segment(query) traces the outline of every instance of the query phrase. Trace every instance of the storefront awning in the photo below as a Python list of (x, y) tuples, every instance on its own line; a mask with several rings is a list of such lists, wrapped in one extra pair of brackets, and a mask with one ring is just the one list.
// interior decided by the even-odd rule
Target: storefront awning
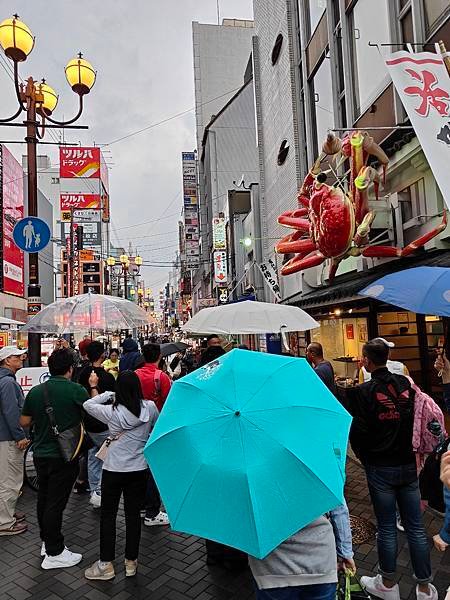
[(294, 305), (302, 308), (326, 306), (338, 302), (349, 302), (359, 300), (367, 302), (367, 299), (358, 296), (359, 291), (370, 284), (377, 279), (387, 274), (399, 271), (410, 267), (425, 266), (431, 266), (450, 267), (450, 250), (443, 251), (423, 252), (410, 257), (389, 262), (364, 272), (357, 273), (353, 271), (345, 274), (337, 278), (333, 284), (329, 286), (323, 286), (313, 291), (303, 295), (297, 294), (283, 300), (283, 303)]

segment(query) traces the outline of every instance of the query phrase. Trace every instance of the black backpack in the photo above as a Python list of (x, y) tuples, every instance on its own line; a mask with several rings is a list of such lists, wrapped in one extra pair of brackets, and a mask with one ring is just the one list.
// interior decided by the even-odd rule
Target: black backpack
[(448, 449), (450, 442), (450, 438), (448, 438), (438, 445), (434, 451), (426, 458), (424, 466), (419, 476), (420, 491), (422, 500), (426, 501), (429, 507), (441, 513), (445, 513), (445, 506), (442, 481), (440, 479), (440, 467), (442, 456)]

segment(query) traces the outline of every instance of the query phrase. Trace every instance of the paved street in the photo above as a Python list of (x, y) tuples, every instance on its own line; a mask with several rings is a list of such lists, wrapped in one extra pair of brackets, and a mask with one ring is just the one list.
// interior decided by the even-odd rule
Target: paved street
[[(185, 599), (208, 600), (212, 599), (229, 600), (244, 600), (253, 596), (250, 574), (233, 575), (218, 569), (205, 566), (204, 547), (202, 541), (194, 537), (171, 532), (164, 528), (144, 528), (141, 546), (139, 573), (136, 578), (126, 579), (119, 560), (116, 564), (117, 577), (111, 582), (87, 582), (83, 576), (83, 569), (98, 557), (98, 528), (99, 514), (88, 505), (88, 497), (73, 495), (66, 513), (64, 528), (67, 543), (73, 550), (83, 552), (84, 556), (81, 566), (63, 571), (44, 571), (40, 569), (39, 541), (34, 508), (34, 492), (26, 489), (19, 508), (27, 512), (30, 529), (25, 535), (0, 539), (0, 599), (24, 600), (28, 598), (35, 600), (68, 600), (84, 598), (91, 600), (125, 600), (133, 598), (180, 600)], [(363, 472), (358, 464), (350, 460), (348, 467), (348, 482), (347, 495), (351, 514), (373, 519)], [(414, 598), (414, 583), (410, 576), (410, 566), (405, 535), (400, 535), (401, 550), (399, 558), (400, 586), (402, 599)], [(450, 583), (450, 551), (443, 555), (433, 551), (432, 556), (436, 584), (442, 598), (446, 588)], [(360, 575), (373, 573), (377, 558), (373, 539), (355, 548)], [(429, 514), (425, 515), (429, 536), (439, 531), (439, 520)], [(123, 552), (124, 538), (124, 521), (120, 519), (118, 530), (118, 555)]]

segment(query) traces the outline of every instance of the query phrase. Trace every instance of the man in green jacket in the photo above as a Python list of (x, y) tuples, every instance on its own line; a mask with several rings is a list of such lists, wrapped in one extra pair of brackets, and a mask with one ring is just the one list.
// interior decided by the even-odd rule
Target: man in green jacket
[(51, 377), (48, 381), (31, 389), (25, 401), (20, 422), (23, 428), (33, 425), (34, 431), (33, 448), (34, 458), (39, 484), (37, 503), (37, 514), (42, 544), (41, 554), (44, 558), (41, 566), (45, 569), (66, 568), (77, 564), (82, 560), (82, 555), (70, 551), (66, 548), (61, 530), (63, 513), (78, 473), (78, 459), (66, 463), (61, 456), (58, 443), (52, 432), (44, 404), (43, 385), (47, 386), (49, 402), (53, 410), (55, 420), (60, 433), (79, 424), (82, 418), (81, 406), (90, 396), (82, 386), (71, 381), (74, 367), (74, 356), (69, 349), (64, 348), (54, 351), (49, 358), (48, 366)]

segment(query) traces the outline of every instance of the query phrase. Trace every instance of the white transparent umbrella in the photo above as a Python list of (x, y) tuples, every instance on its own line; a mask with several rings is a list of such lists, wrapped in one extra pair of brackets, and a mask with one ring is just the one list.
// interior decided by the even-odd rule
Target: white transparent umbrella
[(35, 333), (53, 333), (62, 335), (68, 333), (100, 331), (105, 332), (112, 332), (122, 329), (131, 329), (140, 327), (148, 324), (148, 317), (146, 312), (135, 304), (125, 299), (112, 296), (88, 293), (58, 300), (46, 307), (28, 321), (21, 331)]
[(205, 334), (213, 333), (222, 334), (249, 334), (272, 333), (309, 330), (320, 326), (313, 318), (300, 308), (286, 305), (252, 301), (244, 301), (215, 307), (202, 309), (181, 328), (185, 331), (190, 333)]

